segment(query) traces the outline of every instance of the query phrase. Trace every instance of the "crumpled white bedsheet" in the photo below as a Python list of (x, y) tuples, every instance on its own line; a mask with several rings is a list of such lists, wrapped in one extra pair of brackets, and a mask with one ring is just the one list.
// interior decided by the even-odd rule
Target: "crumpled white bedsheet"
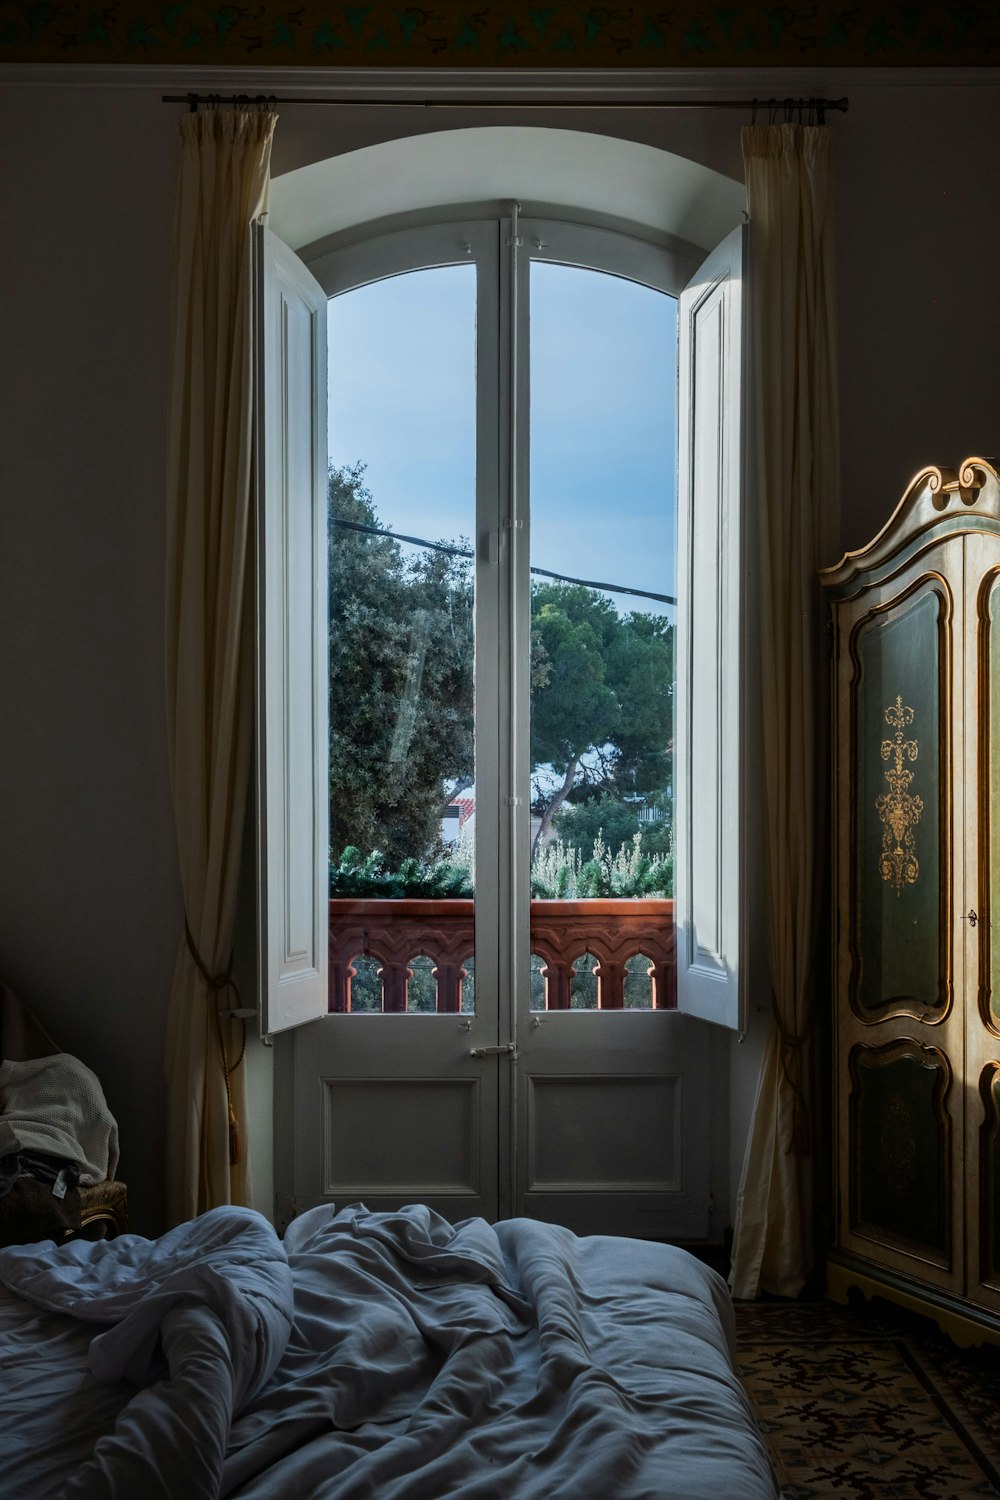
[(39, 1500), (54, 1496), (142, 1500), (199, 1500), (218, 1496), (231, 1420), (272, 1375), (286, 1347), (294, 1315), (292, 1277), (282, 1244), (261, 1214), (225, 1207), (184, 1224), (155, 1241), (129, 1234), (108, 1242), (37, 1243), (0, 1250), (0, 1283), (21, 1300), (24, 1317), (15, 1319), (16, 1301), (0, 1300), (0, 1468), (4, 1495)]
[(0, 1439), (6, 1494), (26, 1497), (252, 1497), (256, 1500), (440, 1500), (451, 1495), (467, 1500), (714, 1500), (774, 1500), (778, 1488), (732, 1363), (732, 1312), (724, 1282), (682, 1251), (641, 1241), (575, 1237), (569, 1231), (529, 1220), (451, 1225), (423, 1206), (377, 1215), (357, 1204), (340, 1212), (315, 1208), (294, 1221), (281, 1244), (259, 1215), (219, 1209), (153, 1243), (130, 1236), (102, 1245), (22, 1247), (0, 1254), (0, 1280), (19, 1296), (0, 1300), (0, 1369), (27, 1371), (11, 1409), (9, 1373), (0, 1398)]

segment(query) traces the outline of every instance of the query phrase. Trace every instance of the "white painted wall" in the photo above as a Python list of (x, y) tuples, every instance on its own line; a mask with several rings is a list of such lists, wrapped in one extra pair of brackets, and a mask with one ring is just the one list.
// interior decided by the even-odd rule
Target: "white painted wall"
[[(181, 918), (166, 773), (162, 674), (164, 398), (169, 235), (176, 163), (174, 108), (159, 104), (161, 92), (227, 86), (253, 92), (263, 85), (247, 77), (135, 70), (19, 67), (0, 71), (0, 192), (5, 224), (0, 340), (0, 972), (34, 1006), (61, 1044), (98, 1069), (119, 1122), (135, 1229), (151, 1234), (162, 1226), (165, 1007)], [(826, 76), (684, 75), (700, 93), (849, 93), (850, 113), (836, 119), (844, 455), (843, 544), (858, 546), (880, 525), (917, 467), (1000, 450), (998, 251), (1000, 204), (991, 144), (1000, 138), (1000, 88), (975, 75), (871, 73)], [(492, 123), (487, 112), (324, 110), (288, 105), (282, 109), (272, 165), (276, 174), (391, 137)], [(558, 124), (657, 144), (737, 179), (741, 173), (737, 113), (620, 114), (559, 111)], [(732, 1069), (730, 1179), (737, 1173), (756, 1079), (757, 1024)], [(504, 114), (505, 125), (552, 123), (528, 109)]]
[(438, 210), (441, 204), (507, 204), (516, 199), (529, 214), (537, 209), (596, 215), (648, 227), (706, 251), (713, 249), (740, 221), (746, 198), (744, 184), (661, 148), (586, 131), (561, 129), (553, 115), (543, 128), (499, 123), (473, 128), (448, 129), (372, 145), (324, 159), (272, 178), (269, 225), (288, 245), (299, 250), (389, 217)]

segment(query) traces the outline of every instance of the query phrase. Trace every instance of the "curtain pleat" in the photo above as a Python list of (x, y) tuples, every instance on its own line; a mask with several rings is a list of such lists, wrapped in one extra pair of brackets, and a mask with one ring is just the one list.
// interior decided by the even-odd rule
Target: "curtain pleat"
[(742, 138), (751, 231), (749, 497), (758, 548), (757, 596), (759, 632), (768, 934), (773, 1025), (766, 1045), (737, 1206), (731, 1283), (735, 1297), (799, 1294), (812, 1264), (812, 1053), (817, 1002), (816, 958), (824, 797), (819, 781), (823, 694), (822, 617), (816, 570), (828, 558), (839, 504), (839, 467), (830, 132), (826, 127), (783, 124), (745, 127)]
[(247, 1201), (248, 1171), (243, 1122), (245, 1098), (241, 1024), (219, 1020), (218, 1011), (233, 1006), (230, 969), (251, 753), (253, 697), (253, 634), (249, 580), (252, 471), (252, 223), (266, 208), (274, 114), (219, 109), (185, 116), (181, 122), (181, 168), (174, 227), (172, 332), (167, 469), (166, 666), (169, 764), (185, 925), (179, 941), (168, 1012), (166, 1047), (168, 1099), (168, 1214), (174, 1224), (220, 1204)]

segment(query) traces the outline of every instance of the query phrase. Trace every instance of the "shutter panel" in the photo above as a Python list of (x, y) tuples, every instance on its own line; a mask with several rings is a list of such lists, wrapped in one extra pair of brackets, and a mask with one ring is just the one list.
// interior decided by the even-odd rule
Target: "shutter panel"
[(710, 255), (679, 299), (678, 536), (678, 654), (675, 735), (675, 917), (677, 941), (678, 1006), (684, 1012), (736, 1029), (741, 1027), (742, 862), (744, 728), (742, 714), (744, 676), (742, 460), (742, 360), (744, 229), (736, 230)]
[(257, 530), (258, 552), (257, 635), (258, 678), (257, 711), (258, 929), (259, 1023), (262, 1034), (281, 1031), (327, 1013), (328, 937), (328, 700), (326, 356), (328, 300), (319, 285), (295, 255), (267, 229), (257, 227)]

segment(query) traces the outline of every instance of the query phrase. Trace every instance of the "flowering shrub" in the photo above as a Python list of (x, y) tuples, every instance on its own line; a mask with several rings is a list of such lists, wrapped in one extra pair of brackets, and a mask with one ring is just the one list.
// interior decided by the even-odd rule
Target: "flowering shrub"
[[(598, 833), (590, 858), (558, 839), (537, 850), (531, 872), (531, 897), (564, 900), (603, 898), (670, 897), (673, 891), (673, 855), (644, 855), (639, 832), (613, 852)], [(395, 870), (387, 869), (383, 854), (377, 850), (363, 857), (355, 846), (345, 848), (338, 863), (330, 866), (330, 896), (363, 899), (470, 899), (474, 892), (474, 839), (468, 830), (449, 848), (449, 856), (430, 863), (405, 858)]]
[(595, 840), (591, 857), (585, 860), (580, 851), (568, 847), (559, 840), (542, 847), (536, 854), (531, 873), (532, 897), (565, 900), (618, 897), (635, 898), (673, 895), (673, 854), (649, 856), (641, 852), (641, 833), (637, 832), (630, 841), (621, 845), (615, 853), (606, 847), (600, 832)]

